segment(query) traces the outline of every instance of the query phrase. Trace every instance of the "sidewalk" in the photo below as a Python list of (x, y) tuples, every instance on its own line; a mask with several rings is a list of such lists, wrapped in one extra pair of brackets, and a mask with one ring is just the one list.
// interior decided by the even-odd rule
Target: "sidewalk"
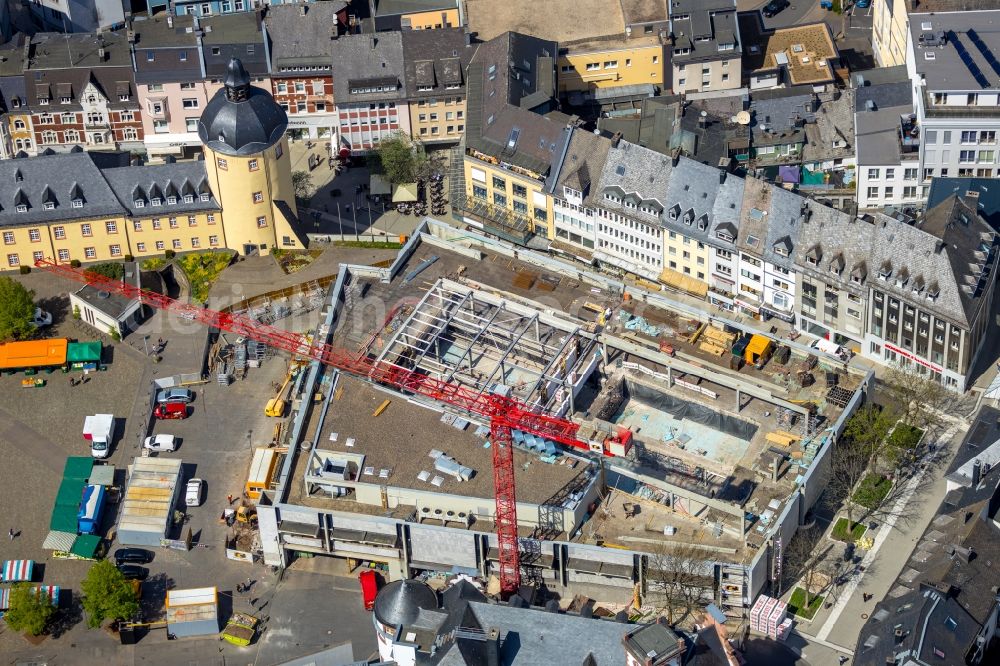
[[(875, 536), (873, 548), (866, 553), (861, 561), (864, 571), (860, 576), (853, 577), (843, 586), (832, 610), (822, 607), (811, 622), (797, 624), (797, 630), (808, 638), (852, 649), (864, 623), (876, 602), (888, 593), (909, 557), (917, 541), (933, 517), (945, 494), (945, 482), (943, 478), (926, 479), (934, 470), (919, 472), (907, 481), (903, 492), (891, 510), (891, 515), (882, 521)], [(953, 451), (955, 438), (964, 432), (965, 423), (949, 417), (946, 429), (938, 438), (938, 446)], [(900, 518), (907, 506), (917, 511), (909, 522)], [(873, 598), (866, 603), (862, 597), (863, 593), (873, 594)], [(827, 538), (836, 520), (835, 516), (823, 538)], [(891, 547), (883, 548), (890, 540)]]

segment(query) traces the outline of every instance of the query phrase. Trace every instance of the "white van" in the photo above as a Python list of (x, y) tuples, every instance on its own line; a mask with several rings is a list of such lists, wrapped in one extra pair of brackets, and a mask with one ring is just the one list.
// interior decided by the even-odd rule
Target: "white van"
[(144, 443), (144, 448), (156, 452), (172, 452), (176, 450), (177, 444), (177, 440), (175, 436), (166, 434), (158, 434), (158, 435), (147, 437)]

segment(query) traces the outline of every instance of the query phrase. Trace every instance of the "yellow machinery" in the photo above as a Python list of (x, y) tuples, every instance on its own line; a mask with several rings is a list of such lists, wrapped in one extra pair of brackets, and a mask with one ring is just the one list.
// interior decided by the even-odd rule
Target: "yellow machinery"
[(264, 411), (266, 416), (271, 417), (283, 417), (285, 412), (286, 405), (285, 394), (286, 390), (290, 384), (296, 377), (301, 366), (297, 363), (293, 362), (290, 366), (285, 379), (274, 398), (270, 399), (267, 403)]

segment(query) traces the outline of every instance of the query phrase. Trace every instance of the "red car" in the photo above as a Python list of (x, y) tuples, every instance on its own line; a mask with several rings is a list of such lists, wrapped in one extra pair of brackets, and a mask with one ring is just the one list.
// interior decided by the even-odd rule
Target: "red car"
[(378, 582), (376, 572), (369, 569), (365, 569), (360, 572), (359, 576), (359, 580), (362, 592), (364, 606), (366, 610), (370, 611), (374, 608), (374, 604), (378, 591)]
[(159, 403), (154, 410), (153, 415), (159, 419), (183, 419), (188, 417), (188, 405), (184, 403), (167, 403)]

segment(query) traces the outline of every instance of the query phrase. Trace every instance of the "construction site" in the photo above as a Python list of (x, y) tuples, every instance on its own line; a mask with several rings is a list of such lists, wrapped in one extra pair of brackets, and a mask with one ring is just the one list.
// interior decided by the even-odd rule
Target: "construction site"
[(246, 386), (247, 368), (264, 367), (271, 383), (262, 411), (274, 432), (246, 433), (251, 454), (241, 499), (219, 518), (228, 524), (227, 556), (286, 567), (299, 559), (327, 557), (333, 571), (376, 570), (387, 580), (465, 575), (480, 579), (494, 594), (512, 593), (526, 582), (557, 596), (585, 594), (597, 600), (641, 606), (652, 590), (648, 580), (664, 554), (696, 552), (705, 592), (733, 622), (743, 622), (765, 583), (781, 573), (782, 551), (824, 489), (833, 443), (872, 379), (843, 362), (792, 341), (780, 341), (721, 316), (686, 316), (666, 295), (539, 254), (514, 249), (500, 241), (426, 219), (392, 261), (380, 266), (342, 265), (324, 289), (316, 282), (213, 313), (149, 293), (151, 303), (221, 331), (205, 352), (219, 384)]
[[(488, 416), (465, 407), (478, 397), (507, 396), (532, 411), (563, 418), (575, 430), (572, 443), (540, 435), (530, 424), (510, 426), (520, 577), (553, 590), (624, 602), (646, 594), (648, 568), (657, 555), (685, 545), (705, 554), (708, 594), (733, 618), (741, 618), (780, 562), (780, 551), (822, 490), (829, 449), (869, 378), (832, 362), (715, 320), (686, 318), (658, 305), (656, 296), (610, 282), (542, 256), (515, 256), (487, 240), (449, 239), (454, 230), (428, 223), (389, 268), (344, 266), (332, 287), (319, 332), (356, 361), (314, 365), (290, 391), (295, 410), (287, 452), (258, 505), (265, 562), (285, 564), (302, 555), (340, 558), (348, 570), (373, 567), (389, 579), (462, 573), (496, 583), (502, 569), (494, 436)], [(410, 391), (390, 378), (402, 376), (440, 383), (443, 389)]]

